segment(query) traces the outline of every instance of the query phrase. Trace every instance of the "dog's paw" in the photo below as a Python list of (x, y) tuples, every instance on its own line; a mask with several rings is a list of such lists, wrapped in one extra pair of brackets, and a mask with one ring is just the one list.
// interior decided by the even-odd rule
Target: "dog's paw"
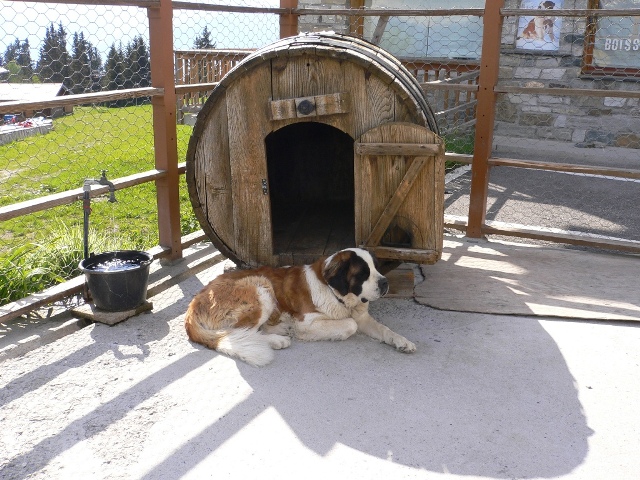
[(274, 334), (270, 334), (269, 337), (269, 344), (271, 348), (277, 350), (286, 348), (291, 345), (291, 338), (287, 336), (283, 336)]
[(394, 345), (397, 350), (404, 353), (412, 353), (416, 351), (416, 345), (403, 337), (398, 338), (394, 339)]

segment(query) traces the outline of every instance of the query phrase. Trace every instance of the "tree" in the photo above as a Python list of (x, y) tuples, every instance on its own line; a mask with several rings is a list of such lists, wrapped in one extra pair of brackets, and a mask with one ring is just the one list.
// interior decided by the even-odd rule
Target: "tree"
[(212, 49), (216, 47), (216, 43), (211, 41), (211, 33), (206, 25), (205, 26), (200, 36), (196, 37), (194, 44), (194, 48), (199, 49)]
[(125, 54), (125, 61), (127, 65), (125, 72), (125, 88), (134, 88), (149, 87), (151, 84), (150, 69), (150, 55), (144, 40), (141, 36), (137, 36), (127, 46)]
[[(124, 88), (125, 82), (125, 78), (124, 71), (125, 67), (124, 62), (124, 56), (121, 43), (117, 48), (113, 43), (108, 53), (105, 65), (105, 74), (103, 78), (104, 88), (107, 90), (116, 90)], [(107, 106), (115, 107), (124, 106), (126, 102), (120, 100), (113, 102), (108, 102)]]
[(40, 57), (37, 67), (39, 75), (43, 82), (64, 82), (67, 87), (72, 88), (70, 76), (71, 71), (70, 64), (70, 57), (67, 51), (66, 42), (66, 36), (67, 34), (60, 22), (57, 31), (52, 22), (50, 26), (46, 29), (45, 38), (42, 46), (40, 50)]
[(14, 43), (8, 45), (5, 51), (4, 58), (4, 65), (8, 64), (10, 61), (15, 60), (20, 49), (20, 41), (17, 39), (15, 39)]
[(101, 59), (96, 49), (90, 42), (86, 40), (82, 31), (80, 34), (74, 33), (72, 44), (71, 63), (70, 67), (71, 73), (70, 81), (71, 85), (71, 89), (73, 93), (81, 93), (97, 90), (96, 85), (100, 81), (96, 81), (96, 76), (99, 78), (101, 66)]
[(17, 38), (14, 43), (10, 44), (7, 48), (4, 55), (4, 62), (7, 66), (12, 65), (12, 68), (7, 67), (11, 72), (9, 80), (11, 82), (21, 82), (30, 80), (33, 74), (33, 67), (28, 39), (26, 39), (21, 43)]

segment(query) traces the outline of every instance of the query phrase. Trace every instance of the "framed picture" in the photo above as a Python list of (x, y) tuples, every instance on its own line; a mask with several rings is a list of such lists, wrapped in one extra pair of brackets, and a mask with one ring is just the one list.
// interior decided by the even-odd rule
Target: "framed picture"
[(521, 4), (521, 8), (535, 10), (530, 16), (528, 15), (519, 17), (518, 22), (516, 38), (516, 48), (525, 50), (546, 51), (559, 51), (559, 40), (562, 24), (562, 17), (555, 17), (553, 14), (553, 9), (562, 9), (564, 0), (522, 0)]

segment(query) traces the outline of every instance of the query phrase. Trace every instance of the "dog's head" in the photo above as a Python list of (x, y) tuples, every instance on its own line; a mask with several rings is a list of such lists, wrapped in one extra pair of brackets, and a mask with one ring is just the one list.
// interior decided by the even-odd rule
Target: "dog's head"
[(327, 283), (347, 305), (353, 306), (359, 302), (364, 303), (378, 299), (387, 293), (389, 288), (387, 279), (376, 269), (376, 258), (365, 249), (353, 248), (340, 251), (329, 257), (325, 260), (323, 268), (323, 277)]

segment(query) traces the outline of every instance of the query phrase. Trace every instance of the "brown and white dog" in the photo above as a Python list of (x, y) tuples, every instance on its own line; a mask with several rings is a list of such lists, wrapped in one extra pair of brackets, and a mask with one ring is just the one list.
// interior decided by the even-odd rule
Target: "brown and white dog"
[(291, 345), (291, 335), (302, 340), (344, 340), (358, 331), (390, 345), (403, 352), (414, 352), (416, 348), (414, 344), (378, 322), (368, 312), (368, 303), (386, 294), (388, 290), (388, 281), (376, 268), (374, 257), (366, 250), (353, 248), (340, 251), (330, 256), (318, 260), (311, 265), (284, 267), (261, 267), (256, 269), (229, 271), (216, 278), (194, 297), (185, 315), (185, 327), (190, 340), (256, 366), (266, 365), (274, 359), (273, 349), (282, 349)]

